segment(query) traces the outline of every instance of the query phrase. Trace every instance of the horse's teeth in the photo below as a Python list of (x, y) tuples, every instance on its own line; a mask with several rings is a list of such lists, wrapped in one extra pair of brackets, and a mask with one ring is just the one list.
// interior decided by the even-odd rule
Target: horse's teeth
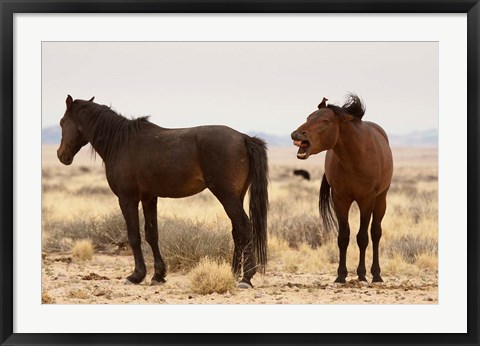
[(300, 147), (302, 142), (300, 141), (296, 140), (292, 142), (294, 143), (293, 144), (296, 146)]

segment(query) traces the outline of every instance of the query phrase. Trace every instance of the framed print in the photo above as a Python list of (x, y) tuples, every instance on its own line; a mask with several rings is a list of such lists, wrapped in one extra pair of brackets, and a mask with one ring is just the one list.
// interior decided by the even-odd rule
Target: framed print
[(478, 161), (479, 5), (477, 1), (406, 2), (318, 1), (299, 4), (294, 2), (139, 2), (2, 1), (1, 221), (2, 344), (313, 344), (478, 344)]

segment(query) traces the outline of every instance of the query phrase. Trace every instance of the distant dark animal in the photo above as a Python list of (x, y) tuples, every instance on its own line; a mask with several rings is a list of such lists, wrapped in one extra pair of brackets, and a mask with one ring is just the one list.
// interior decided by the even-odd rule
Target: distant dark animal
[(299, 170), (294, 170), (293, 173), (294, 175), (303, 177), (304, 179), (309, 180), (310, 180), (310, 175), (308, 171), (301, 169)]
[(325, 227), (329, 228), (336, 224), (331, 209), (332, 199), (338, 227), (338, 244), (340, 252), (338, 275), (335, 282), (344, 283), (347, 275), (346, 254), (350, 236), (350, 230), (348, 222), (348, 215), (351, 204), (356, 201), (360, 210), (360, 228), (356, 238), (360, 251), (360, 257), (357, 272), (359, 281), (366, 281), (365, 252), (369, 242), (368, 227), (372, 216), (371, 235), (373, 246), (373, 263), (371, 269), (374, 282), (382, 282), (378, 251), (379, 243), (382, 233), (381, 223), (386, 210), (386, 198), (393, 174), (393, 161), (388, 139), (384, 130), (376, 124), (362, 120), (365, 108), (358, 96), (351, 94), (343, 106), (327, 105), (324, 97), (317, 110), (308, 116), (307, 121), (291, 134), (294, 144), (299, 147), (297, 158), (306, 159), (311, 155), (327, 150), (325, 162), (325, 172), (323, 176), (320, 191), (320, 211)]
[[(153, 252), (155, 273), (152, 278), (152, 284), (165, 283), (166, 267), (159, 250), (157, 216), (157, 197), (181, 198), (197, 194), (207, 187), (221, 203), (231, 221), (234, 244), (232, 271), (240, 276), (243, 261), (243, 275), (241, 281), (251, 286), (251, 279), (259, 267), (263, 272), (267, 259), (267, 247), (268, 167), (265, 141), (243, 134), (225, 126), (203, 126), (191, 128), (169, 129), (157, 126), (144, 117), (131, 120), (116, 113), (107, 106), (97, 104), (90, 100), (75, 100), (69, 95), (66, 100), (66, 111), (60, 122), (62, 129), (62, 140), (56, 155), (63, 164), (70, 165), (79, 149), (89, 142), (104, 162), (107, 180), (112, 191), (117, 197), (126, 223), (129, 243), (133, 251), (135, 266), (133, 273), (126, 278), (133, 283), (139, 283), (146, 277), (146, 267), (142, 253), (139, 226), (138, 203), (142, 203), (145, 220), (145, 237)], [(243, 209), (244, 196), (250, 187), (250, 219)]]

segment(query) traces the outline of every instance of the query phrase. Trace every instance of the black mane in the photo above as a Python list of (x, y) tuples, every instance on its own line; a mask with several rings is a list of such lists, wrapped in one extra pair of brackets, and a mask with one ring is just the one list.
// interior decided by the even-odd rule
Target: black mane
[(140, 117), (133, 119), (129, 119), (117, 113), (107, 106), (88, 101), (75, 100), (72, 108), (77, 115), (81, 117), (87, 118), (87, 127), (91, 129), (92, 147), (101, 147), (104, 161), (115, 158), (117, 152), (126, 145), (132, 137), (142, 132), (146, 124), (151, 124), (148, 120), (148, 116)]
[(361, 119), (365, 113), (366, 108), (361, 99), (355, 94), (352, 93), (347, 95), (347, 98), (343, 106), (332, 105), (330, 104), (326, 107), (331, 109), (339, 115), (345, 114), (349, 114), (356, 118)]

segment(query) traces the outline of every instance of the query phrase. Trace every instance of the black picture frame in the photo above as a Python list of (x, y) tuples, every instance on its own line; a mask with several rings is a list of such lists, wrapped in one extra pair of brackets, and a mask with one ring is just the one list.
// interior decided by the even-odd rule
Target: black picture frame
[[(365, 345), (370, 344), (479, 345), (479, 261), (478, 250), (480, 249), (478, 215), (479, 178), (478, 174), (479, 156), (480, 92), (479, 88), (480, 72), (479, 66), (480, 58), (479, 24), (480, 8), (479, 0), (317, 0), (253, 0), (249, 1), (203, 0), (166, 0), (123, 0), (117, 1), (101, 0), (85, 1), (47, 0), (31, 1), (0, 0), (1, 22), (1, 111), (0, 124), (1, 132), (0, 181), (1, 203), (0, 210), (1, 230), (0, 234), (1, 250), (1, 307), (0, 340), (2, 345), (104, 345), (111, 344), (115, 345), (224, 344), (250, 345), (257, 344), (352, 344)], [(468, 92), (467, 147), (468, 165), (468, 200), (467, 213), (468, 217), (467, 280), (468, 293), (467, 326), (468, 332), (464, 334), (322, 334), (297, 334), (293, 333), (279, 334), (115, 334), (104, 333), (100, 334), (22, 334), (13, 332), (13, 298), (15, 293), (13, 289), (13, 202), (15, 198), (13, 191), (14, 174), (13, 169), (14, 150), (13, 143), (13, 17), (14, 13), (463, 13), (467, 13), (468, 75), (467, 84)]]

